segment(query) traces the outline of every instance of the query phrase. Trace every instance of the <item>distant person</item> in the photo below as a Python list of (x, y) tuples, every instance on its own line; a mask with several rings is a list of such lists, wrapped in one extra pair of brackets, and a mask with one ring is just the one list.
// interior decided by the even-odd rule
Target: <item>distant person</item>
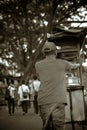
[(15, 112), (15, 95), (16, 89), (14, 84), (10, 82), (7, 88), (6, 89), (6, 96), (8, 97), (5, 97), (8, 102), (8, 111), (9, 115), (13, 115)]
[(22, 81), (22, 84), (19, 86), (18, 91), (19, 99), (21, 103), (23, 114), (24, 115), (28, 113), (28, 109), (29, 99), (29, 89), (28, 85), (25, 84), (25, 81)]
[(34, 98), (34, 103), (33, 101), (34, 107), (34, 111), (37, 115), (38, 113), (38, 102), (37, 101), (39, 89), (41, 84), (36, 75), (34, 75), (33, 78), (32, 84), (33, 88)]
[(70, 70), (78, 68), (81, 65), (77, 64), (73, 64), (60, 58), (57, 59), (56, 56), (56, 47), (54, 43), (52, 42), (47, 41), (44, 46), (43, 49), (44, 54), (45, 52), (46, 58), (36, 63), (35, 68), (36, 66), (36, 71), (39, 75), (41, 83), (41, 86), (39, 90), (38, 97), (38, 103), (40, 111), (40, 114), (43, 121), (43, 129), (46, 130), (51, 130), (51, 128), (55, 130), (64, 130), (65, 118), (65, 105), (67, 104), (66, 91), (66, 86), (65, 75), (66, 71), (70, 71)]

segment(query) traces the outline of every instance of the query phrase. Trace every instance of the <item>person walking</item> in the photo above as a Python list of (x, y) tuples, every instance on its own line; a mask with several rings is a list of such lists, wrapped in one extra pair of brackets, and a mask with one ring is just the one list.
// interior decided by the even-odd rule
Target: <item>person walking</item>
[(8, 111), (9, 115), (14, 115), (15, 111), (15, 94), (16, 90), (15, 86), (11, 81), (6, 89), (6, 92), (7, 96), (8, 96), (6, 100), (7, 100), (8, 104)]
[(36, 62), (35, 66), (37, 74), (38, 74), (40, 78), (41, 86), (39, 90), (38, 97), (38, 103), (40, 111), (40, 113), (43, 123), (43, 129), (46, 130), (64, 130), (65, 128), (65, 106), (67, 103), (66, 93), (67, 91), (66, 86), (65, 75), (66, 71), (69, 71), (73, 69), (77, 69), (80, 65), (81, 64), (72, 64), (72, 63), (62, 59), (56, 58), (56, 45), (52, 42), (46, 41), (45, 45), (43, 47), (43, 52), (45, 53), (46, 57), (46, 58), (40, 61)]
[(23, 114), (24, 115), (28, 113), (28, 109), (29, 97), (29, 89), (27, 85), (26, 86), (25, 81), (22, 81), (22, 84), (19, 86), (18, 91), (19, 99), (21, 103)]
[(38, 101), (37, 103), (38, 94), (40, 86), (41, 85), (39, 80), (38, 79), (36, 75), (35, 76), (34, 74), (32, 83), (33, 91), (34, 95), (33, 93), (34, 97), (34, 102), (33, 100), (34, 111), (37, 115), (38, 113)]

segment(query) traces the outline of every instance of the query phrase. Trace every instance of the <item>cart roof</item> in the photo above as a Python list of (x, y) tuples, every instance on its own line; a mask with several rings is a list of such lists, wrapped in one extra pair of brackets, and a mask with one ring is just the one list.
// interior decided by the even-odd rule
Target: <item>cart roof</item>
[(61, 48), (62, 49), (58, 49), (58, 53), (62, 53), (63, 54), (63, 58), (68, 60), (72, 60), (77, 59), (79, 53), (82, 46), (83, 46), (85, 35), (86, 37), (86, 29), (70, 29), (66, 30), (62, 28), (59, 27), (55, 29), (53, 34), (52, 35), (52, 36), (47, 40), (52, 41), (57, 45), (55, 46), (60, 46)]
[(53, 34), (49, 39), (49, 40), (54, 42), (57, 46), (64, 46), (68, 45), (72, 46), (76, 44), (79, 44), (80, 46), (81, 47), (83, 43), (83, 41), (86, 35), (86, 31), (87, 29), (77, 29), (79, 28), (75, 29), (77, 28), (73, 29), (69, 29), (67, 30), (63, 28), (59, 27), (58, 27), (54, 29), (54, 33)]

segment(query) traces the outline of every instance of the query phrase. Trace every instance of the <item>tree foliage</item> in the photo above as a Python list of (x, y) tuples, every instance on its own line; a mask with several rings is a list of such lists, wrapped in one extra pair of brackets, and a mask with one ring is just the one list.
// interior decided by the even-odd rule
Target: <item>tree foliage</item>
[(2, 59), (7, 61), (9, 65), (8, 65), (10, 69), (14, 69), (16, 70), (27, 77), (27, 75), (31, 75), (31, 74), (33, 70), (34, 64), (36, 61), (39, 54), (40, 54), (39, 59), (41, 55), (41, 49), (43, 46), (47, 36), (47, 33), (52, 33), (54, 27), (62, 25), (65, 26), (67, 25), (63, 23), (66, 22), (68, 18), (72, 18), (72, 15), (79, 14), (78, 9), (78, 8), (82, 8), (84, 6), (86, 9), (86, 1), (82, 2), (82, 0), (1, 0), (0, 3), (0, 47), (0, 56)]

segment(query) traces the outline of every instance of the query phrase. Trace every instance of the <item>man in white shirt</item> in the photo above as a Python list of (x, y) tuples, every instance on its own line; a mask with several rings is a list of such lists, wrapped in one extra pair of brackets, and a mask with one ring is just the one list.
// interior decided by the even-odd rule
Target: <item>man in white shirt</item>
[(13, 115), (15, 112), (15, 94), (16, 90), (15, 85), (11, 82), (10, 81), (8, 88), (7, 88), (9, 91), (8, 106), (8, 110), (10, 115)]
[(41, 84), (36, 75), (34, 75), (33, 77), (32, 88), (33, 86), (34, 99), (34, 103), (33, 101), (34, 105), (34, 111), (37, 115), (38, 113), (38, 102), (37, 101), (39, 89)]
[[(19, 86), (18, 91), (19, 98), (22, 106), (23, 115), (26, 115), (24, 114), (28, 113), (28, 109), (29, 97), (29, 89), (27, 85), (26, 86), (25, 81), (22, 81), (22, 84)], [(23, 93), (26, 93), (26, 97), (23, 96)]]

